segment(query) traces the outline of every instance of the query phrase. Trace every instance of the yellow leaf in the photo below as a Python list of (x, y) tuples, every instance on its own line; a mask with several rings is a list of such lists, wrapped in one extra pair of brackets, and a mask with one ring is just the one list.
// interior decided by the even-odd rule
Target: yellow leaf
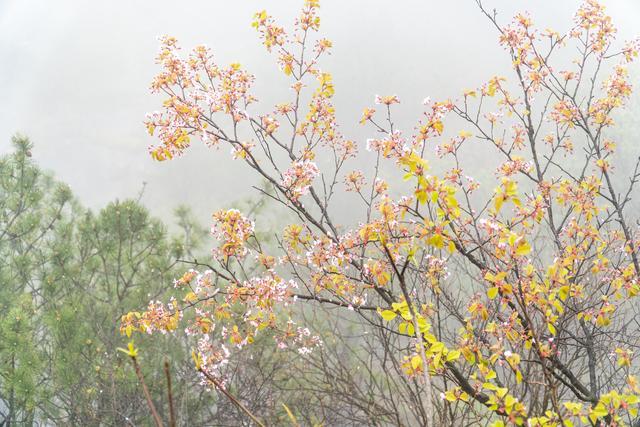
[(447, 362), (450, 362), (456, 360), (460, 357), (460, 351), (456, 350), (452, 350), (447, 353), (446, 358)]
[(423, 365), (422, 364), (423, 362), (421, 357), (417, 355), (416, 355), (411, 358), (411, 365), (413, 369), (414, 370)]
[(399, 324), (398, 329), (401, 334), (406, 334), (407, 332), (407, 328), (408, 322), (403, 322)]
[(492, 287), (488, 289), (487, 294), (490, 299), (495, 299), (498, 294), (499, 290), (498, 287)]
[(194, 292), (189, 292), (189, 293), (185, 295), (184, 300), (185, 302), (190, 303), (197, 301), (198, 297), (197, 296)]
[(381, 316), (384, 320), (389, 321), (393, 320), (397, 315), (396, 313), (390, 310), (382, 310), (380, 313)]
[(408, 323), (407, 328), (407, 334), (411, 336), (413, 336), (415, 333), (415, 329), (413, 323)]
[(529, 254), (531, 251), (531, 247), (529, 243), (523, 240), (519, 244), (516, 250), (516, 255), (520, 256), (524, 256)]
[(191, 354), (195, 365), (196, 370), (198, 371), (201, 369), (202, 363), (202, 355), (201, 357), (200, 353), (196, 353), (193, 349)]
[(572, 402), (565, 402), (564, 405), (574, 416), (580, 415), (579, 414), (582, 409), (583, 404)]
[(452, 391), (447, 391), (445, 394), (445, 398), (447, 401), (454, 402), (458, 399)]
[(409, 311), (406, 301), (404, 301), (400, 303), (392, 303), (392, 307), (394, 311), (401, 311), (399, 312)]
[(534, 268), (532, 264), (527, 264), (527, 265), (524, 269), (524, 271), (527, 276), (531, 276), (533, 274), (534, 270)]
[(134, 347), (134, 343), (133, 340), (128, 343), (128, 349), (121, 348), (117, 348), (117, 350), (124, 353), (129, 356), (133, 358), (137, 357), (138, 353), (138, 350)]
[(599, 402), (590, 412), (589, 417), (594, 424), (600, 418), (604, 417), (609, 414), (606, 408), (602, 403), (603, 402)]
[(559, 296), (562, 301), (566, 300), (567, 297), (569, 293), (570, 288), (567, 284), (566, 286), (561, 287), (558, 292)]

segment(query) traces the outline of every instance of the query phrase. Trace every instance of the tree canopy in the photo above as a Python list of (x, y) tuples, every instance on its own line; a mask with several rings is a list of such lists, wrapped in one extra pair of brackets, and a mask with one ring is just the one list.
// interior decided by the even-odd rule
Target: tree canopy
[[(578, 8), (573, 22), (562, 32), (535, 26), (529, 14), (519, 14), (504, 24), (478, 0), (477, 7), (497, 33), (498, 40), (512, 64), (511, 77), (496, 76), (445, 101), (426, 100), (414, 129), (407, 132), (395, 127), (398, 96), (375, 96), (375, 106), (365, 108), (361, 122), (372, 130), (365, 147), (343, 134), (337, 122), (333, 76), (320, 65), (333, 44), (320, 34), (319, 2), (307, 0), (290, 30), (264, 11), (254, 14), (253, 28), (289, 82), (281, 104), (264, 107), (253, 93), (254, 76), (239, 63), (220, 65), (206, 46), (197, 46), (184, 56), (176, 38), (163, 36), (157, 61), (161, 69), (150, 88), (163, 98), (162, 110), (148, 115), (147, 129), (159, 142), (149, 149), (154, 160), (166, 161), (184, 153), (195, 138), (211, 146), (229, 145), (234, 159), (268, 183), (261, 191), (295, 219), (275, 234), (276, 245), (264, 245), (259, 224), (238, 210), (219, 210), (213, 215), (214, 258), (185, 273), (175, 284), (182, 294), (166, 304), (153, 300), (145, 311), (124, 316), (122, 326), (145, 333), (174, 331), (181, 325), (198, 340), (192, 358), (205, 386), (224, 389), (229, 356), (268, 333), (278, 349), (295, 351), (310, 364), (318, 363), (336, 393), (344, 373), (332, 364), (322, 333), (300, 304), (329, 307), (356, 324), (366, 349), (350, 361), (347, 395), (359, 405), (351, 414), (355, 423), (418, 425), (619, 425), (636, 423), (639, 393), (634, 353), (638, 345), (638, 216), (629, 208), (639, 176), (638, 161), (626, 175), (616, 176), (614, 157), (615, 114), (629, 98), (632, 89), (625, 67), (638, 56), (638, 40), (619, 44), (614, 26), (601, 4), (588, 0)], [(349, 334), (334, 324), (332, 342), (349, 349)], [(473, 152), (492, 153), (493, 163), (476, 165)], [(348, 203), (349, 219), (341, 221), (337, 205)]]

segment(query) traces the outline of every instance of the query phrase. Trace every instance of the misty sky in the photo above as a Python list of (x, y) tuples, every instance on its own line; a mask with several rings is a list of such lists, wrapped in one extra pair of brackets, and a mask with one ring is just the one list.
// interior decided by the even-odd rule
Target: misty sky
[[(166, 217), (179, 202), (193, 206), (204, 221), (212, 211), (249, 192), (247, 184), (253, 182), (243, 164), (230, 161), (228, 149), (210, 150), (197, 144), (180, 159), (162, 163), (152, 162), (146, 148), (152, 141), (142, 123), (146, 112), (161, 108), (161, 99), (148, 93), (149, 82), (157, 70), (154, 60), (158, 47), (157, 36), (167, 33), (178, 38), (185, 50), (198, 43), (210, 45), (219, 63), (240, 62), (257, 76), (256, 92), (266, 112), (272, 104), (288, 100), (288, 85), (271, 56), (262, 48), (250, 23), (254, 11), (266, 9), (288, 27), (303, 2), (283, 0), (261, 1), (256, 0), (142, 1), (0, 0), (0, 154), (8, 152), (10, 136), (18, 131), (29, 136), (35, 144), (34, 159), (69, 184), (83, 204), (97, 208), (116, 198), (136, 197), (144, 180), (148, 183), (143, 201), (155, 214)], [(322, 69), (333, 73), (336, 86), (335, 101), (343, 131), (363, 144), (367, 134), (357, 125), (363, 107), (372, 105), (375, 94), (397, 94), (402, 101), (400, 127), (410, 131), (421, 110), (421, 101), (427, 96), (437, 99), (457, 95), (462, 89), (477, 86), (493, 74), (509, 74), (509, 59), (497, 44), (496, 32), (471, 0), (424, 0), (418, 1), (324, 0), (321, 5), (322, 33), (334, 42), (333, 54), (321, 64)], [(518, 10), (529, 10), (537, 24), (562, 31), (566, 30), (579, 1), (507, 0), (485, 0), (486, 7), (496, 7), (503, 23)], [(622, 39), (640, 34), (640, 3), (636, 0), (605, 0)]]

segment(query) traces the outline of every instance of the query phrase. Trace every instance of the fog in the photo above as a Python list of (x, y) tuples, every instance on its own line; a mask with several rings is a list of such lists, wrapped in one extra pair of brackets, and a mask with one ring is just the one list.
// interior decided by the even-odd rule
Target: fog
[[(229, 161), (228, 147), (213, 151), (196, 143), (182, 158), (160, 164), (151, 160), (146, 147), (155, 141), (147, 134), (142, 123), (146, 112), (160, 109), (161, 99), (148, 93), (148, 85), (157, 68), (154, 62), (160, 34), (175, 35), (185, 50), (201, 42), (211, 47), (220, 63), (239, 62), (257, 76), (256, 91), (264, 111), (289, 97), (289, 88), (271, 56), (263, 48), (250, 24), (253, 12), (266, 8), (283, 24), (291, 23), (302, 1), (142, 1), (136, 0), (101, 2), (34, 0), (0, 0), (0, 155), (8, 151), (10, 136), (18, 131), (29, 136), (35, 144), (34, 158), (68, 185), (85, 205), (97, 208), (116, 198), (136, 197), (145, 181), (147, 185), (142, 201), (156, 214), (166, 218), (178, 204), (190, 204), (203, 221), (215, 209), (250, 193), (247, 186), (254, 181), (242, 163)], [(409, 133), (420, 113), (421, 103), (426, 96), (438, 99), (456, 95), (464, 88), (475, 87), (494, 74), (509, 74), (509, 58), (497, 44), (497, 33), (471, 0), (435, 1), (348, 1), (326, 0), (321, 3), (322, 33), (334, 42), (333, 54), (322, 62), (322, 69), (333, 73), (336, 87), (335, 102), (343, 131), (363, 145), (368, 133), (357, 125), (363, 107), (372, 105), (375, 94), (397, 94), (403, 103), (398, 110), (398, 125)], [(518, 10), (528, 10), (537, 24), (563, 31), (569, 26), (579, 1), (529, 1), (485, 0), (485, 6), (497, 9), (500, 21), (506, 21)], [(634, 0), (606, 0), (621, 40), (638, 34), (640, 3)]]

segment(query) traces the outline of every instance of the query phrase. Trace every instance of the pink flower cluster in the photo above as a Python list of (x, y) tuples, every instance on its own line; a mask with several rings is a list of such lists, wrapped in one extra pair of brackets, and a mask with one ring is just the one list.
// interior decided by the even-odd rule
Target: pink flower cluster
[(222, 245), (214, 249), (213, 253), (215, 258), (219, 259), (221, 258), (226, 259), (233, 256), (238, 257), (245, 257), (247, 250), (245, 244), (254, 232), (254, 222), (244, 217), (237, 209), (231, 209), (227, 210), (220, 210), (213, 214), (214, 224), (211, 230), (212, 234)]
[(288, 170), (284, 172), (281, 184), (286, 190), (287, 194), (295, 201), (298, 201), (302, 196), (307, 194), (313, 181), (320, 173), (318, 168), (314, 162), (305, 159), (300, 161), (295, 161)]

